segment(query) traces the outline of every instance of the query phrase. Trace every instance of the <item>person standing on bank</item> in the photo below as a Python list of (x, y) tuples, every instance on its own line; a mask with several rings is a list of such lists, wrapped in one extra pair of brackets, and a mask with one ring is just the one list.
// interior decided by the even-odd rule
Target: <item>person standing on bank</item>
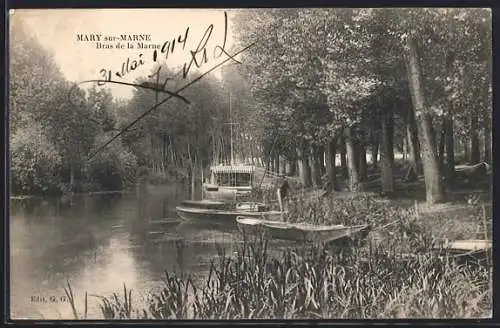
[[(283, 176), (283, 178), (277, 190), (278, 201), (279, 203), (282, 222), (284, 218), (284, 210), (287, 210), (288, 206), (287, 205), (288, 197), (289, 185), (287, 180), (285, 176)], [(284, 202), (285, 204), (287, 206), (284, 206)]]

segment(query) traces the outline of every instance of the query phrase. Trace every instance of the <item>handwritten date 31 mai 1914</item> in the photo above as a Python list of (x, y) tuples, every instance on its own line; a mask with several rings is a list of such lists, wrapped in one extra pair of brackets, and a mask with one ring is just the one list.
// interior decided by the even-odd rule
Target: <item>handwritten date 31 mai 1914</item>
[[(224, 36), (221, 44), (217, 44), (213, 49), (212, 55), (208, 52), (207, 45), (211, 38), (214, 28), (213, 24), (209, 25), (194, 49), (190, 49), (188, 53), (189, 59), (183, 65), (181, 70), (182, 76), (185, 79), (193, 67), (199, 68), (209, 62), (210, 58), (219, 59), (223, 54), (236, 61), (226, 50), (227, 32), (227, 14), (225, 11), (224, 16)], [(154, 49), (152, 53), (152, 62), (158, 62), (163, 59), (168, 60), (169, 56), (175, 52), (182, 51), (186, 51), (186, 46), (190, 39), (196, 39), (190, 35), (190, 29), (188, 26), (184, 32), (173, 38), (164, 42), (160, 49)], [(108, 82), (113, 82), (112, 77), (124, 78), (129, 73), (137, 69), (146, 63), (146, 59), (142, 53), (134, 59), (129, 57), (123, 62), (119, 71), (114, 71), (110, 69), (100, 69), (101, 80), (98, 85), (102, 85)]]

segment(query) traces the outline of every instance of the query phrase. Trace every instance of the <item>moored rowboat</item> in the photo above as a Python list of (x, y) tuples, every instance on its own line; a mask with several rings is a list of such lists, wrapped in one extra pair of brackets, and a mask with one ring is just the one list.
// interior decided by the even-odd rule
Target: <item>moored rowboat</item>
[(279, 219), (283, 213), (278, 211), (271, 211), (268, 206), (260, 203), (246, 202), (235, 204), (222, 201), (214, 201), (205, 200), (201, 201), (185, 201), (175, 208), (180, 218), (187, 221), (198, 220), (210, 222), (215, 222), (236, 223), (236, 216), (243, 215), (256, 218), (275, 219)]
[(250, 217), (246, 216), (238, 216), (236, 220), (238, 228), (244, 234), (263, 234), (269, 238), (309, 242), (315, 241), (322, 242), (330, 242), (346, 238), (357, 236), (365, 238), (371, 229), (370, 225), (358, 225), (354, 226), (334, 225), (329, 226), (323, 225), (315, 225), (304, 223), (292, 223), (277, 221), (273, 221)]
[(470, 240), (462, 240), (446, 241), (443, 246), (443, 248), (452, 250), (463, 251), (473, 251), (486, 250), (491, 249), (492, 245), (492, 241), (490, 240), (468, 239)]
[(491, 258), (492, 244), (492, 240), (482, 240), (470, 239), (468, 240), (462, 240), (446, 241), (439, 247), (434, 248), (432, 251), (440, 255), (462, 262), (476, 262), (482, 264), (489, 264)]

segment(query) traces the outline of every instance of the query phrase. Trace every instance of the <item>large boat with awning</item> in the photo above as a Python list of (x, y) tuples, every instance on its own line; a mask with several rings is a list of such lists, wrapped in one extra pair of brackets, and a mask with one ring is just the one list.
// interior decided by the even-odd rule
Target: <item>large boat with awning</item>
[(255, 166), (251, 165), (216, 165), (211, 167), (207, 183), (203, 183), (203, 199), (218, 200), (228, 200), (232, 201), (243, 200), (247, 200), (250, 196), (255, 183)]
[(200, 202), (191, 200), (183, 202), (176, 207), (177, 214), (184, 220), (199, 220), (236, 223), (236, 216), (243, 215), (257, 218), (272, 219), (279, 219), (287, 213), (271, 210), (269, 206), (261, 203), (251, 201), (252, 191), (256, 184), (255, 171), (255, 166), (249, 165), (217, 165), (211, 167), (209, 176), (207, 182), (203, 184), (203, 198)]
[[(175, 208), (180, 218), (187, 220), (219, 221), (230, 222), (236, 224), (236, 216), (243, 215), (258, 218), (269, 219), (282, 217), (284, 213), (277, 211), (272, 211), (269, 206), (264, 204), (255, 202), (252, 196), (256, 186), (262, 186), (263, 179), (256, 179), (256, 169), (255, 165), (240, 164), (236, 162), (233, 149), (233, 125), (239, 125), (230, 121), (229, 125), (231, 129), (231, 142), (230, 153), (231, 157), (230, 164), (220, 164), (211, 166), (207, 177), (202, 186), (202, 201), (191, 200), (182, 202)], [(231, 118), (231, 94), (229, 94), (229, 109)]]

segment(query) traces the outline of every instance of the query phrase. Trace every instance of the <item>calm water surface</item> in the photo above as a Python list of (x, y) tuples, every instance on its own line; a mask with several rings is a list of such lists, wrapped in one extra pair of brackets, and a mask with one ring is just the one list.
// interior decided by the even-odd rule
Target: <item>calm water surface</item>
[[(214, 227), (183, 223), (177, 226), (167, 226), (152, 222), (159, 219), (176, 217), (175, 205), (187, 196), (179, 186), (146, 186), (121, 195), (83, 195), (74, 197), (72, 206), (62, 206), (58, 200), (44, 200), (36, 199), (11, 201), (10, 234), (11, 251), (10, 262), (11, 314), (13, 319), (73, 319), (71, 308), (64, 298), (65, 293), (63, 288), (68, 280), (74, 293), (78, 310), (83, 313), (84, 293), (109, 296), (114, 292), (123, 294), (123, 284), (132, 289), (133, 304), (144, 303), (148, 293), (160, 287), (165, 270), (180, 270), (201, 276), (207, 272), (210, 261), (218, 256), (216, 244), (222, 245), (228, 253), (234, 254), (237, 245), (243, 241), (235, 227)], [(88, 319), (101, 318), (97, 297), (89, 297)]]

